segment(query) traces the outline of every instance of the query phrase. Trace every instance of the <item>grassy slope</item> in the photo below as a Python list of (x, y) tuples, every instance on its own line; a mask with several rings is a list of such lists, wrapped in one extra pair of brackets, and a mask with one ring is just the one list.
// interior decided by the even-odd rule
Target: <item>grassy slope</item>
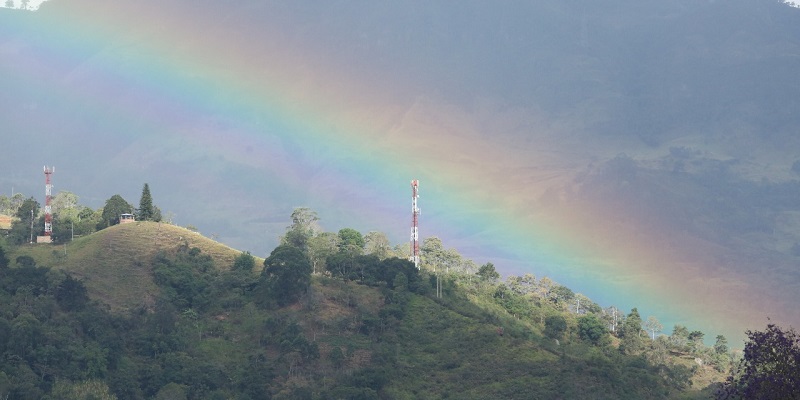
[(64, 245), (30, 245), (17, 247), (9, 258), (13, 260), (18, 256), (27, 255), (34, 258), (37, 264), (65, 270), (84, 280), (91, 297), (109, 304), (113, 310), (122, 310), (152, 303), (154, 296), (158, 289), (152, 279), (151, 270), (151, 262), (154, 255), (161, 250), (170, 251), (185, 243), (190, 247), (197, 247), (214, 259), (215, 265), (220, 268), (227, 268), (232, 265), (234, 259), (240, 252), (182, 227), (166, 224), (150, 222), (137, 222), (129, 224), (116, 225), (84, 237), (78, 238)]

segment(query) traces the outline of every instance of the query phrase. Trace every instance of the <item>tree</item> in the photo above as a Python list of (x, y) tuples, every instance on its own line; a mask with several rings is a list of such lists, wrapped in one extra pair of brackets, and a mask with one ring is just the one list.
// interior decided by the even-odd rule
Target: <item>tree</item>
[(703, 346), (704, 333), (696, 330), (689, 333), (688, 338), (688, 344), (691, 350), (694, 351), (700, 350)]
[(602, 310), (603, 313), (602, 316), (603, 321), (607, 324), (611, 333), (616, 335), (619, 322), (621, 319), (618, 309), (614, 306), (610, 306), (607, 308)]
[(9, 8), (13, 8), (14, 6), (14, 1), (12, 0), (6, 0), (5, 3), (5, 7)]
[(67, 274), (64, 280), (57, 287), (55, 296), (56, 300), (63, 310), (68, 311), (74, 311), (81, 310), (89, 301), (87, 290), (81, 281)]
[(522, 276), (511, 276), (506, 279), (506, 282), (509, 287), (514, 293), (522, 295), (526, 295), (533, 292), (535, 290), (536, 280), (534, 274), (527, 273)]
[(78, 196), (71, 192), (67, 191), (59, 191), (52, 199), (51, 203), (53, 215), (60, 219), (72, 221), (76, 219), (80, 209), (78, 206)]
[(10, 199), (6, 196), (4, 195), (0, 195), (0, 214), (11, 215), (15, 214), (9, 211), (11, 207), (11, 203)]
[(626, 318), (619, 333), (621, 337), (620, 351), (626, 354), (634, 354), (640, 351), (642, 347), (642, 341), (641, 337), (642, 327), (642, 321), (637, 309), (638, 308), (633, 308)]
[(35, 218), (37, 216), (40, 210), (40, 204), (32, 196), (22, 202), (16, 213), (16, 217), (21, 220), (25, 220), (30, 221), (31, 211)]
[(290, 245), (280, 245), (272, 251), (270, 255), (264, 262), (264, 268), (258, 290), (260, 294), (259, 301), (262, 305), (268, 305), (272, 303), (283, 306), (296, 302), (307, 289), (310, 284), (312, 269), (310, 262), (300, 249)]
[(145, 183), (143, 187), (139, 205), (137, 218), (138, 220), (149, 221), (154, 220), (155, 213), (151, 195), (148, 183)]
[(361, 255), (365, 246), (365, 241), (361, 233), (354, 229), (350, 228), (344, 228), (338, 231), (338, 235), (340, 240), (339, 245), (340, 250), (343, 251), (354, 252)]
[(101, 221), (98, 224), (97, 230), (99, 230), (119, 223), (121, 214), (128, 214), (133, 213), (133, 207), (123, 198), (120, 195), (116, 194), (107, 200), (103, 208)]
[(729, 349), (728, 346), (727, 338), (723, 335), (717, 335), (716, 337), (716, 341), (714, 345), (714, 349), (715, 353), (719, 354), (723, 354), (727, 353)]
[(382, 260), (391, 256), (392, 254), (392, 249), (388, 238), (385, 233), (376, 231), (371, 231), (364, 237), (365, 247), (365, 254), (373, 254)]
[(36, 266), (36, 262), (31, 256), (25, 255), (21, 255), (23, 256), (18, 256), (15, 261), (18, 266), (22, 268), (32, 268)]
[(563, 335), (567, 328), (567, 324), (566, 320), (563, 316), (559, 315), (550, 315), (545, 320), (545, 325), (544, 334), (548, 337), (554, 339), (560, 339)]
[(444, 245), (439, 237), (430, 237), (423, 240), (421, 247), (420, 245), (421, 261), (422, 264), (435, 271), (440, 268), (445, 263), (444, 259), (446, 258)]
[(551, 291), (552, 298), (550, 299), (554, 302), (558, 304), (567, 304), (573, 299), (575, 295), (573, 291), (569, 288), (565, 286), (561, 285), (556, 285)]
[(578, 319), (578, 332), (581, 339), (596, 345), (603, 343), (603, 340), (607, 338), (608, 332), (602, 321), (594, 314), (588, 314)]
[(310, 238), (307, 243), (307, 253), (312, 266), (313, 273), (315, 273), (326, 268), (326, 260), (331, 256), (337, 252), (339, 245), (339, 238), (337, 234), (330, 232), (324, 232)]
[(255, 266), (255, 258), (248, 252), (241, 252), (235, 259), (231, 269), (232, 271), (250, 273)]
[(586, 312), (602, 315), (604, 310), (601, 306), (590, 299), (586, 296), (582, 294), (576, 294), (576, 301), (580, 301), (580, 308)]
[(432, 270), (443, 272), (457, 271), (461, 272), (466, 270), (462, 257), (455, 249), (446, 249), (441, 241), (437, 236), (424, 239), (420, 248), (421, 256), (421, 264)]
[(688, 340), (689, 334), (688, 328), (684, 326), (680, 325), (675, 325), (669, 339), (670, 344), (675, 347), (679, 350), (685, 350), (687, 346), (689, 339)]
[(4, 214), (10, 216), (16, 216), (19, 208), (25, 200), (24, 194), (20, 193), (16, 193), (12, 196), (8, 197), (4, 195), (0, 195), (0, 214)]
[(543, 299), (548, 299), (555, 284), (551, 279), (546, 276), (540, 279), (539, 279), (536, 285), (536, 292), (539, 297)]
[(23, 200), (17, 210), (16, 215), (17, 219), (13, 222), (8, 235), (10, 243), (19, 244), (26, 243), (31, 240), (31, 235), (37, 235), (43, 231), (43, 224), (38, 224), (36, 220), (40, 210), (40, 205), (33, 197)]
[(498, 280), (500, 276), (491, 262), (487, 262), (487, 263), (481, 266), (478, 271), (477, 274), (481, 279), (490, 283), (494, 283)]
[(310, 238), (314, 236), (319, 229), (317, 223), (319, 219), (316, 212), (307, 207), (295, 208), (291, 215), (292, 224), (287, 228), (287, 232), (280, 239), (280, 243), (294, 246), (305, 252), (307, 249), (307, 245)]
[(656, 333), (660, 333), (663, 329), (663, 325), (653, 316), (649, 316), (647, 320), (644, 324), (644, 329), (651, 333), (652, 340), (655, 340)]
[(722, 387), (716, 395), (716, 399), (800, 399), (800, 336), (792, 329), (785, 331), (773, 324), (768, 324), (766, 331), (747, 331), (748, 341), (745, 345), (743, 357), (738, 369), (733, 370)]

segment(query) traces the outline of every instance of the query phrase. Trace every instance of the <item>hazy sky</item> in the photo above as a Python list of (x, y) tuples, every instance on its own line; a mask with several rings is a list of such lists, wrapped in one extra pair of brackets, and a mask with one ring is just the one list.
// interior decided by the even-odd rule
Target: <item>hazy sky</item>
[(624, 2), (464, 2), (456, 9), (433, 2), (236, 2), (143, 1), (118, 3), (84, 0), (58, 0), (23, 21), (8, 11), (0, 14), (0, 88), (0, 138), (7, 147), (0, 164), (0, 190), (44, 197), (42, 165), (56, 165), (55, 190), (70, 190), (94, 208), (116, 193), (137, 204), (143, 183), (149, 183), (155, 203), (182, 225), (191, 225), (229, 245), (264, 257), (276, 245), (294, 207), (307, 206), (319, 212), (323, 228), (385, 231), (394, 243), (407, 243), (410, 229), (410, 179), (420, 179), (421, 237), (436, 236), (478, 262), (492, 261), (503, 273), (531, 273), (552, 278), (606, 305), (639, 306), (641, 313), (731, 336), (762, 323), (766, 309), (775, 320), (800, 322), (794, 296), (800, 283), (791, 272), (793, 244), (800, 241), (800, 210), (779, 194), (794, 194), (792, 165), (797, 159), (799, 21), (793, 9), (766, 1), (628, 3)]

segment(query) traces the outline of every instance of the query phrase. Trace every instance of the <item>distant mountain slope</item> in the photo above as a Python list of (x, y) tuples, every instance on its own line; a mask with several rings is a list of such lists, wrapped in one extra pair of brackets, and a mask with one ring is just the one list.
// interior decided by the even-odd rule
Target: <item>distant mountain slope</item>
[(64, 270), (85, 281), (90, 296), (110, 305), (113, 310), (123, 310), (143, 305), (150, 306), (159, 290), (153, 281), (151, 268), (153, 257), (160, 251), (171, 251), (183, 244), (201, 249), (203, 253), (212, 257), (217, 267), (225, 270), (232, 265), (234, 259), (240, 252), (185, 228), (167, 224), (150, 222), (136, 222), (112, 226), (86, 237), (78, 238), (64, 245), (49, 245), (45, 244), (19, 247), (11, 255), (11, 259), (24, 255), (28, 255), (34, 258), (38, 264)]

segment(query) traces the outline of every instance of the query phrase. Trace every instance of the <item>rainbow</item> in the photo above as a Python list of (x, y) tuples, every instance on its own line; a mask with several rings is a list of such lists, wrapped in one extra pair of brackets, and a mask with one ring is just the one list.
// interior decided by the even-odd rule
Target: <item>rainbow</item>
[[(446, 244), (481, 262), (492, 261), (505, 272), (548, 276), (605, 305), (615, 304), (625, 312), (636, 305), (644, 316), (657, 315), (670, 333), (673, 322), (739, 339), (745, 329), (759, 328), (765, 320), (765, 308), (788, 321), (800, 321), (800, 317), (789, 301), (765, 293), (760, 283), (727, 271), (714, 254), (703, 254), (698, 244), (662, 227), (625, 220), (625, 211), (583, 202), (558, 192), (574, 180), (574, 167), (554, 153), (564, 132), (558, 128), (534, 124), (537, 146), (518, 145), (506, 135), (490, 136), (480, 126), (480, 113), (488, 113), (497, 119), (527, 120), (535, 110), (498, 110), (489, 102), (467, 110), (428, 92), (411, 78), (390, 76), (388, 72), (348, 65), (348, 57), (338, 56), (325, 44), (288, 36), (281, 28), (282, 13), (264, 25), (242, 13), (226, 15), (184, 4), (136, 2), (73, 1), (46, 2), (37, 16), (17, 19), (0, 32), (21, 30), (32, 18), (40, 18), (34, 26), (48, 28), (36, 32), (37, 55), (14, 49), (0, 50), (20, 62), (0, 64), (0, 72), (17, 86), (12, 88), (65, 104), (46, 128), (68, 121), (106, 135), (102, 144), (112, 149), (116, 142), (131, 143), (121, 162), (170, 167), (172, 174), (202, 176), (189, 185), (201, 191), (219, 183), (213, 176), (224, 176), (228, 181), (215, 202), (227, 204), (256, 196), (267, 196), (267, 208), (254, 201), (241, 211), (251, 216), (276, 208), (288, 210), (297, 205), (311, 205), (325, 220), (350, 224), (360, 229), (385, 231), (394, 239), (405, 240), (410, 216), (410, 179), (420, 179), (421, 237), (440, 236)], [(203, 164), (200, 174), (189, 170)], [(67, 74), (52, 73), (66, 68)]]

